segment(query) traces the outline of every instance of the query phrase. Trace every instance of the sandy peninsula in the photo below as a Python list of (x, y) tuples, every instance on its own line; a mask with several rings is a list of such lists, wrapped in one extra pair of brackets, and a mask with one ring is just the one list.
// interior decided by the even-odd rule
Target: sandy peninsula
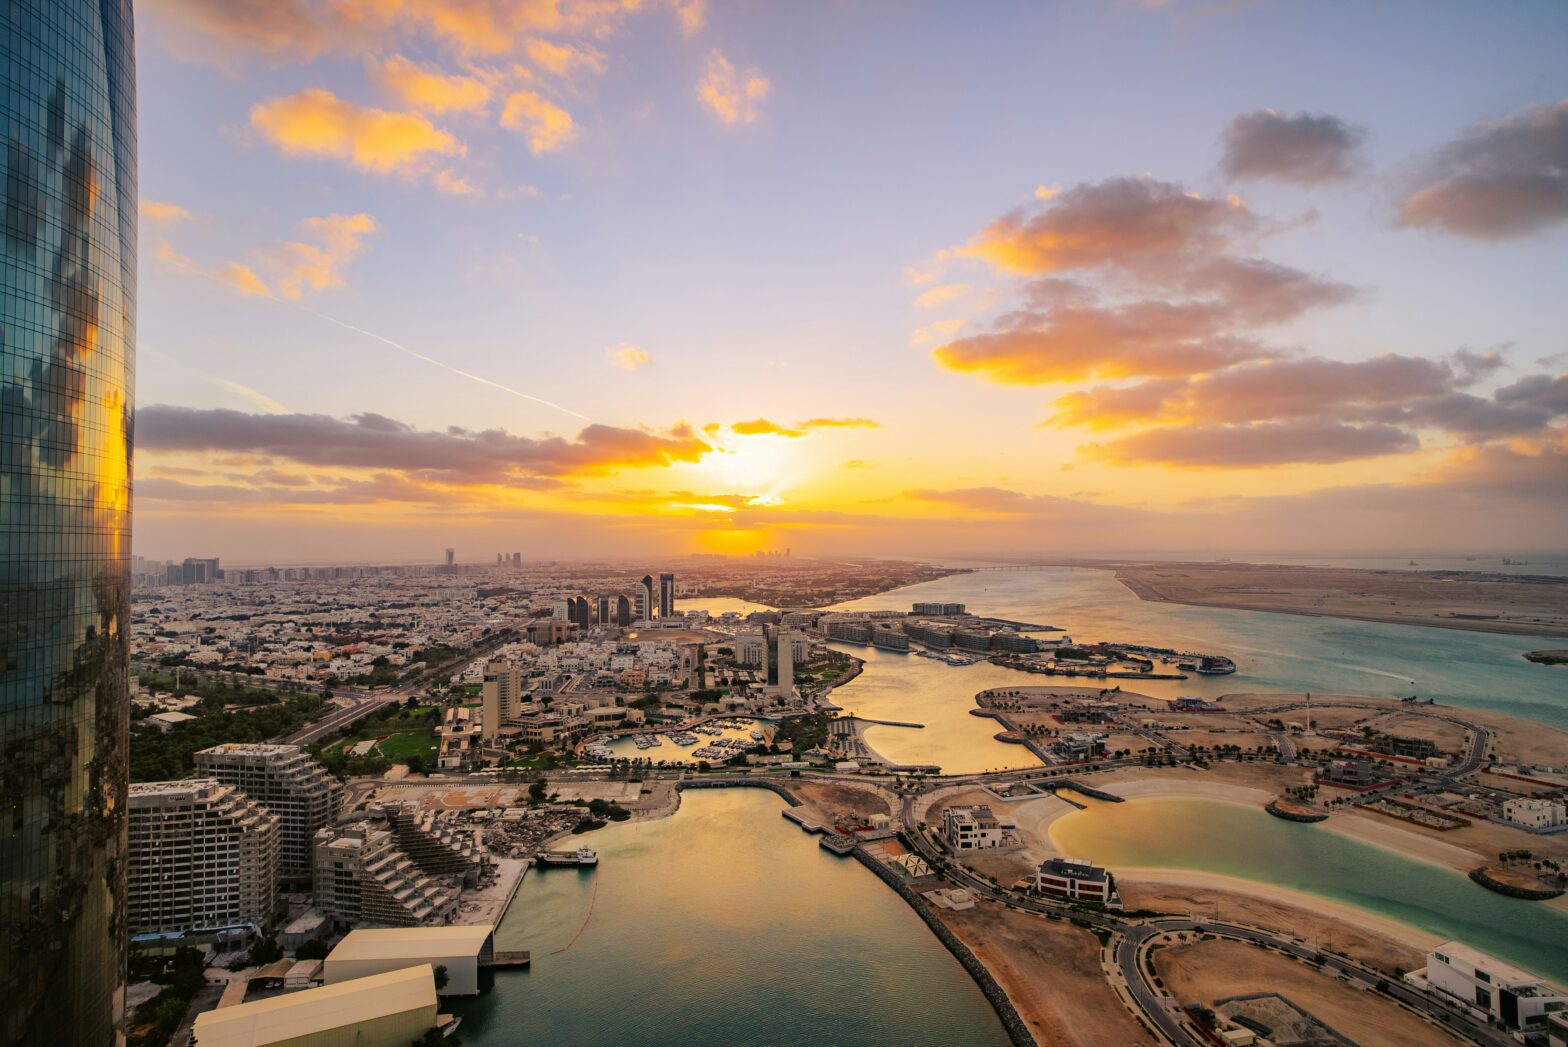
[(1509, 575), (1483, 572), (1351, 569), (1238, 563), (1081, 563), (1114, 570), (1117, 578), (1143, 600), (1215, 607), (1277, 612), (1520, 635), (1568, 637), (1568, 577), (1541, 575)]

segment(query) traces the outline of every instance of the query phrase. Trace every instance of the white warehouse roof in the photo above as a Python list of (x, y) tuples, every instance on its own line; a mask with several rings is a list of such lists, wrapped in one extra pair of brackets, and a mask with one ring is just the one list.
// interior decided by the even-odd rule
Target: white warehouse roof
[(350, 932), (328, 955), (327, 962), (342, 961), (383, 960), (394, 958), (446, 957), (469, 954), (477, 956), (495, 929), (494, 924), (423, 927), (357, 929)]
[(426, 964), (201, 1013), (195, 1021), (194, 1036), (200, 1047), (259, 1047), (428, 1007), (433, 1021), (437, 1001), (432, 967)]

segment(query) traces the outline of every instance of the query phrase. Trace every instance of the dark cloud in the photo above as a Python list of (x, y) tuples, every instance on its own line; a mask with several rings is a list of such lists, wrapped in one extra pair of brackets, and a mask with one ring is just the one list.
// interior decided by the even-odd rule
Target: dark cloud
[(155, 404), (138, 410), (136, 438), (140, 449), (157, 451), (241, 453), (271, 456), (305, 466), (399, 470), (447, 482), (481, 483), (600, 474), (618, 469), (697, 461), (710, 447), (693, 436), (674, 437), (597, 424), (584, 427), (572, 441), (559, 437), (532, 439), (497, 430), (472, 431), (456, 427), (431, 432), (376, 414), (363, 414), (344, 419), (308, 414), (252, 414), (222, 409), (206, 410)]
[(1197, 425), (1154, 428), (1084, 448), (1090, 457), (1120, 464), (1155, 464), (1195, 467), (1241, 468), (1314, 463), (1333, 463), (1415, 450), (1421, 445), (1414, 435), (1393, 425), (1353, 425), (1313, 420), (1209, 426)]
[(1238, 179), (1269, 179), (1310, 186), (1348, 179), (1357, 168), (1357, 152), (1365, 133), (1335, 116), (1300, 113), (1289, 115), (1266, 109), (1236, 116), (1221, 135), (1224, 147), (1221, 169), (1228, 177)]
[(1170, 265), (1173, 259), (1186, 254), (1214, 254), (1261, 226), (1258, 218), (1237, 199), (1212, 199), (1188, 191), (1179, 185), (1152, 179), (1115, 178), (1079, 185), (1057, 194), (1035, 209), (1020, 209), (995, 220), (972, 239), (966, 251), (1005, 271), (1030, 275), (1113, 266), (1131, 269)]
[(1400, 204), (1397, 224), (1404, 227), (1418, 227), (1479, 239), (1494, 240), (1529, 234), (1568, 221), (1568, 99), (1470, 128), (1438, 152)]
[[(1464, 390), (1493, 370), (1493, 359), (1464, 351), (1445, 361), (1391, 354), (1353, 363), (1303, 356), (1238, 366), (1191, 379), (1152, 379), (1130, 386), (1101, 386), (1058, 397), (1047, 424), (1105, 429), (1152, 423), (1217, 427), (1238, 445), (1232, 455), (1248, 465), (1248, 453), (1238, 446), (1260, 439), (1269, 445), (1261, 454), (1274, 455), (1275, 430), (1249, 423), (1291, 422), (1318, 426), (1325, 433), (1332, 424), (1398, 426), (1413, 436), (1418, 430), (1439, 430), (1472, 442), (1536, 433), (1568, 412), (1568, 378), (1529, 375), (1485, 398)], [(1112, 448), (1175, 448), (1180, 455), (1184, 446), (1161, 437), (1146, 445), (1113, 443)], [(1367, 454), (1387, 453), (1382, 442), (1369, 441)], [(1324, 445), (1345, 450), (1359, 445), (1353, 442)], [(1131, 460), (1149, 460), (1147, 453)]]

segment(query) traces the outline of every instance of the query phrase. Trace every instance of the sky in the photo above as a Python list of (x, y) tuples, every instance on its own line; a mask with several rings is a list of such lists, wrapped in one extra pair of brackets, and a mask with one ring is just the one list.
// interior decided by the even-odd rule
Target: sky
[(135, 550), (153, 558), (218, 555), (230, 562), (433, 561), (450, 545), (462, 560), (772, 552), (948, 556), (1168, 553), (1530, 553), (1568, 549), (1568, 17), (1564, 4), (1349, 3), (1200, 0), (953, 4), (868, 0), (142, 0), (137, 4), (141, 213)]

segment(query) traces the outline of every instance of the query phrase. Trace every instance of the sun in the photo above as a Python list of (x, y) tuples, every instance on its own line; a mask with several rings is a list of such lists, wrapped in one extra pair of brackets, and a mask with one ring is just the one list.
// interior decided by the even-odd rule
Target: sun
[(707, 454), (693, 467), (707, 484), (715, 485), (718, 491), (749, 496), (752, 505), (761, 507), (781, 504), (785, 490), (796, 480), (802, 468), (798, 450), (788, 438), (776, 435), (735, 436), (721, 443), (716, 442), (714, 453)]

